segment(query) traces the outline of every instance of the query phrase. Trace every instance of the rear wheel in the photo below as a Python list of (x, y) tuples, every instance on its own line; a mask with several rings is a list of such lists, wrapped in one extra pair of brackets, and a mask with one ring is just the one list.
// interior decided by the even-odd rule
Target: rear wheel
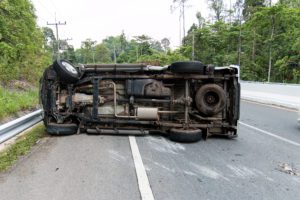
[(51, 135), (71, 135), (76, 133), (78, 129), (78, 125), (73, 123), (71, 124), (62, 124), (52, 123), (48, 123), (46, 126), (46, 131)]
[(202, 136), (202, 131), (199, 129), (182, 129), (174, 128), (170, 130), (170, 139), (173, 141), (187, 143), (196, 142), (200, 140), (201, 140)]

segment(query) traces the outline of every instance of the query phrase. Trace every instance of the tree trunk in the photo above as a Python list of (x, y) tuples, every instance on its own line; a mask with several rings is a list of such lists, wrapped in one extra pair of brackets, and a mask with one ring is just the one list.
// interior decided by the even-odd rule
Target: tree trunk
[(270, 39), (269, 54), (269, 62), (268, 77), (268, 82), (270, 82), (271, 75), (272, 63), (272, 43), (274, 35), (275, 24), (274, 21), (274, 17), (272, 14), (271, 18), (272, 24), (271, 35)]
[(253, 36), (252, 51), (252, 62), (255, 62), (256, 54), (256, 29), (254, 28), (253, 32)]
[(241, 37), (242, 33), (241, 26), (241, 18), (239, 21), (239, 30), (238, 45), (238, 66), (242, 65), (241, 64)]

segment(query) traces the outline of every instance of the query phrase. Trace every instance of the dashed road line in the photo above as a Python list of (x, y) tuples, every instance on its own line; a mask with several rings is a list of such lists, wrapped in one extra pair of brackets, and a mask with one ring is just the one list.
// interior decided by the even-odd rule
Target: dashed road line
[(140, 193), (141, 197), (142, 200), (154, 200), (154, 198), (151, 187), (150, 186), (147, 174), (142, 160), (136, 140), (134, 136), (129, 136), (129, 140), (133, 158), (134, 163), (136, 171), (137, 179)]
[(239, 120), (239, 124), (240, 124), (247, 127), (260, 132), (275, 138), (288, 143), (296, 146), (300, 146), (300, 143), (295, 142), (291, 140), (285, 138), (272, 133), (261, 129), (255, 127), (240, 121)]

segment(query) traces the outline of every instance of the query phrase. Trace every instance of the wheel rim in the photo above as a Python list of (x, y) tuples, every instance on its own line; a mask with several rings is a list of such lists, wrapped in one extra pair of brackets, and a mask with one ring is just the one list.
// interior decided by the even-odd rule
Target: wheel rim
[(204, 96), (205, 101), (203, 102), (205, 102), (207, 106), (213, 106), (217, 105), (218, 101), (219, 103), (219, 98), (218, 94), (212, 91), (208, 91)]
[(75, 67), (70, 64), (70, 63), (63, 61), (61, 63), (65, 68), (67, 71), (75, 75), (78, 75), (78, 73), (76, 69), (74, 68)]

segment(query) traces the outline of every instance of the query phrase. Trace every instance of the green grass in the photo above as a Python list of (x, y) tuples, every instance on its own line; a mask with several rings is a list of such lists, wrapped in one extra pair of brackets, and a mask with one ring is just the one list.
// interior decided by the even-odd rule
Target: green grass
[(23, 156), (30, 152), (30, 149), (36, 144), (39, 139), (45, 136), (45, 127), (42, 125), (38, 125), (27, 133), (17, 138), (16, 142), (6, 149), (4, 151), (0, 152), (0, 172), (7, 170), (10, 167), (15, 163), (20, 156)]
[(0, 120), (21, 110), (24, 110), (29, 109), (35, 107), (38, 103), (38, 91), (37, 89), (33, 90), (31, 89), (27, 91), (13, 91), (7, 90), (3, 88), (0, 85)]

